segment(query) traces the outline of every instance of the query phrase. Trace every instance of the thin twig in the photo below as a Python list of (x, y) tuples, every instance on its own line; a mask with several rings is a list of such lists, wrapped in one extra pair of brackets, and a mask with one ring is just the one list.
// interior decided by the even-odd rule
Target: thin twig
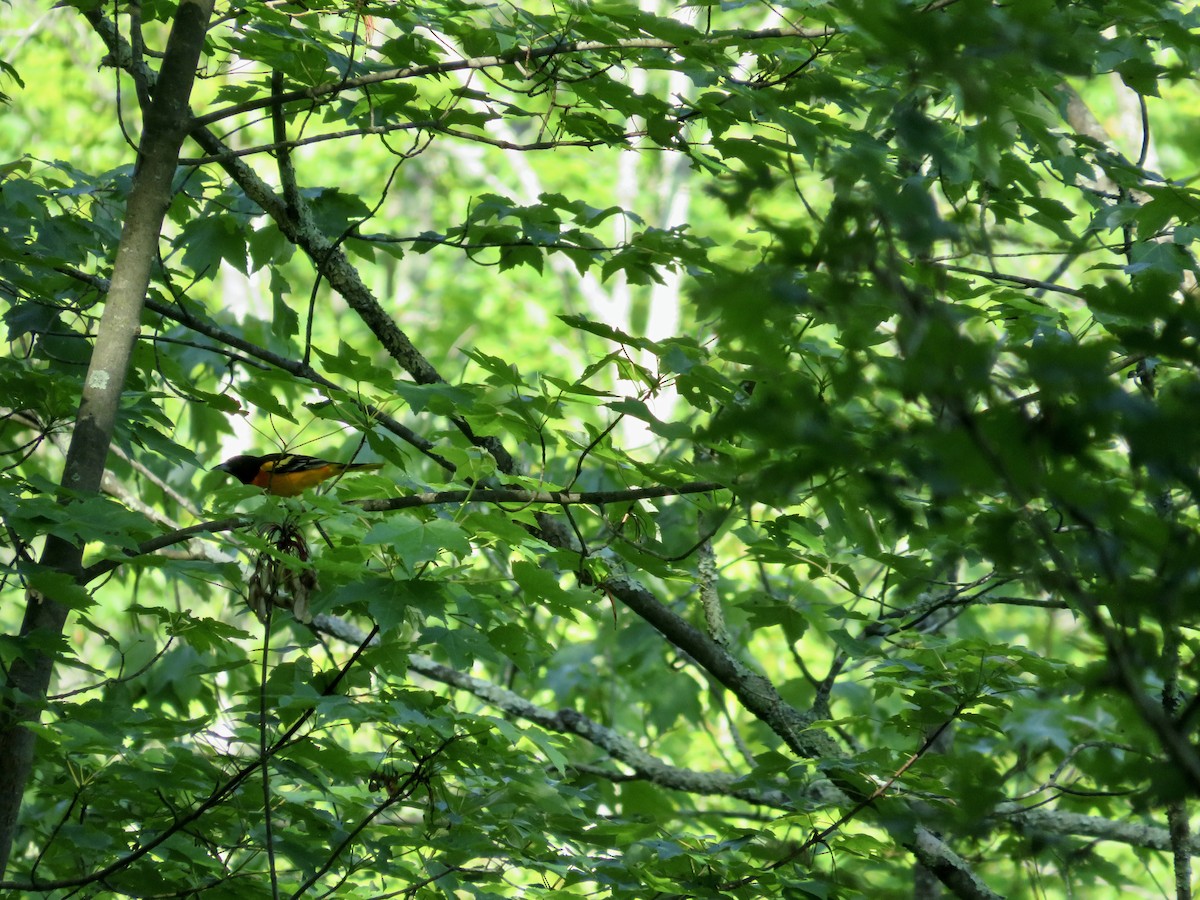
[(273, 900), (279, 900), (279, 887), (275, 853), (270, 781), (270, 758), (267, 753), (267, 724), (268, 718), (267, 695), (267, 683), (269, 671), (268, 659), (272, 619), (273, 603), (268, 601), (264, 615), (262, 656), (259, 690), (259, 744), (261, 764), (261, 783), (262, 787), (264, 835)]

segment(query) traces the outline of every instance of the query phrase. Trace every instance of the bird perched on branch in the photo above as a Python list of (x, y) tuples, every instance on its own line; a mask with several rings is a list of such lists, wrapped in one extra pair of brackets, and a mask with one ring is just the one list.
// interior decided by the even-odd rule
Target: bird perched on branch
[(213, 468), (232, 475), (244, 484), (252, 484), (265, 489), (268, 493), (283, 496), (294, 496), (330, 478), (354, 471), (366, 471), (382, 468), (382, 463), (340, 463), (309, 456), (283, 453), (276, 453), (261, 456), (237, 455)]

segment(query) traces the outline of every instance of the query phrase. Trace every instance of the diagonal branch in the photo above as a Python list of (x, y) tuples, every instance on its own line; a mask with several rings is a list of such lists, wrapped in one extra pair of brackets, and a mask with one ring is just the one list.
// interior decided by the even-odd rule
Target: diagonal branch
[[(752, 670), (715, 641), (671, 610), (647, 589), (629, 577), (617, 574), (598, 582), (583, 568), (577, 575), (582, 583), (596, 587), (618, 600), (639, 615), (732, 692), (743, 706), (771, 729), (793, 752), (802, 757), (834, 761), (844, 756), (840, 747), (822, 731), (811, 726), (818, 720), (815, 712), (801, 712), (787, 703), (768, 679)], [(882, 821), (898, 844), (906, 848), (945, 885), (961, 897), (976, 900), (999, 900), (968, 864), (941, 838), (919, 825), (914, 832), (889, 817)], [(547, 540), (554, 545), (578, 551), (572, 536), (563, 524), (541, 514), (538, 519)], [(834, 784), (857, 803), (866, 798), (861, 786), (831, 768), (826, 772)], [(898, 797), (889, 802), (904, 803)]]
[[(239, 350), (278, 369), (332, 391), (349, 393), (346, 389), (323, 375), (310, 365), (273, 352), (221, 328), (214, 323), (190, 314), (182, 304), (168, 304), (148, 296), (145, 304), (146, 308), (197, 333)], [(446, 473), (453, 474), (456, 466), (434, 451), (434, 444), (377, 407), (351, 397), (351, 401), (367, 416), (438, 464)], [(104, 291), (108, 290), (108, 280), (71, 267), (56, 267), (60, 272)]]
[(425, 677), (470, 693), (498, 709), (536, 724), (549, 731), (579, 736), (601, 749), (611, 758), (626, 765), (642, 778), (664, 787), (694, 794), (730, 796), (755, 804), (790, 810), (795, 806), (793, 800), (781, 791), (748, 788), (740, 783), (740, 776), (721, 772), (700, 772), (670, 765), (642, 749), (626, 737), (570, 708), (553, 711), (532, 703), (514, 692), (421, 656), (413, 656), (408, 659), (409, 668)]
[[(210, 155), (220, 157), (225, 171), (250, 199), (269, 216), (287, 239), (306, 253), (322, 276), (369, 328), (392, 358), (419, 384), (444, 384), (445, 380), (383, 308), (341, 248), (319, 229), (307, 203), (294, 211), (250, 166), (230, 154), (229, 147), (193, 116), (190, 136)], [(89, 10), (83, 14), (108, 47), (118, 66), (136, 68), (129, 46), (112, 22), (98, 10)], [(501, 471), (512, 474), (516, 469), (515, 460), (495, 437), (477, 435), (464, 419), (453, 415), (450, 420), (471, 443), (489, 451)], [(144, 67), (137, 73), (153, 86), (156, 74)], [(267, 103), (284, 102), (287, 94), (271, 99)]]

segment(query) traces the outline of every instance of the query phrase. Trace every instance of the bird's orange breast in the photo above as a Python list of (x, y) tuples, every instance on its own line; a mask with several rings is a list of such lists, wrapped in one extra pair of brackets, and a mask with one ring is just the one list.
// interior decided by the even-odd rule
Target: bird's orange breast
[(295, 496), (329, 478), (336, 474), (343, 467), (332, 465), (321, 466), (296, 472), (276, 474), (271, 466), (265, 464), (254, 479), (252, 483), (275, 495), (286, 496)]

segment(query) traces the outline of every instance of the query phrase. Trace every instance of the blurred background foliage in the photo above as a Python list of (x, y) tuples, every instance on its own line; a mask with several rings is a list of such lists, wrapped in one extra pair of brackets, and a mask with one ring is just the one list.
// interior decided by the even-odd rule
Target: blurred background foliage
[[(1197, 400), (1195, 275), (1198, 21), (1193, 3), (942, 0), (938, 2), (456, 3), (241, 2), (218, 8), (192, 107), (226, 151), (186, 142), (103, 496), (60, 504), (55, 488), (120, 231), (140, 127), (136, 81), (116, 66), (133, 35), (161, 50), (175, 3), (39, 5), (9, 0), (0, 31), (0, 284), (8, 351), (0, 362), (0, 510), (6, 530), (0, 662), (15, 657), (25, 589), (63, 586), (30, 560), (50, 532), (85, 541), (102, 577), (67, 595), (73, 606), (7, 884), (51, 896), (911, 896), (939, 895), (911, 851), (923, 832), (938, 836), (985, 888), (940, 879), (958, 896), (1056, 897), (1133, 890), (1187, 896), (1190, 798), (1196, 793)], [(613, 592), (629, 578), (769, 683), (835, 750), (798, 755), (690, 643)], [(356, 268), (364, 290), (445, 380), (422, 379), (381, 337), (235, 170), (235, 155)], [(281, 450), (387, 464), (295, 501), (268, 497), (206, 470), (234, 453)], [(380, 514), (343, 501), (496, 487), (617, 492), (605, 504), (440, 503)], [(249, 607), (254, 565), (311, 574), (311, 628), (286, 596), (264, 629)], [(237, 513), (252, 524), (130, 559), (125, 554), (153, 536)], [(280, 552), (270, 525), (305, 534), (306, 559)], [(638, 500), (619, 492), (658, 484), (665, 496)], [(498, 438), (515, 466), (485, 448), (480, 437)]]

